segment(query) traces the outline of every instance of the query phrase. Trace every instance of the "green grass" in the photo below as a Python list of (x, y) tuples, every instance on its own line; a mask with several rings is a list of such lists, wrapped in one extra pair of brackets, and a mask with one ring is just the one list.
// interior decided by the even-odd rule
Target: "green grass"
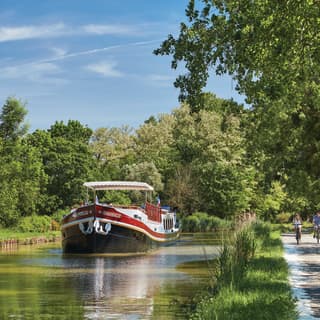
[[(298, 316), (295, 304), (288, 281), (288, 267), (286, 262), (283, 257), (283, 250), (279, 231), (273, 231), (267, 226), (256, 226), (255, 231), (255, 253), (241, 273), (237, 273), (237, 277), (235, 279), (234, 274), (229, 276), (230, 281), (225, 281), (226, 277), (224, 277), (222, 283), (218, 276), (214, 287), (211, 294), (204, 299), (197, 305), (196, 310), (192, 315), (190, 319), (213, 320), (245, 320), (249, 319), (262, 320), (293, 320), (298, 319)], [(227, 268), (224, 272), (228, 272), (228, 270), (232, 273), (234, 261), (229, 261), (227, 266), (220, 265), (220, 268)]]
[(51, 239), (56, 238), (60, 236), (60, 231), (39, 232), (20, 232), (13, 229), (0, 229), (0, 242), (8, 240), (17, 240), (20, 242), (27, 241), (28, 239), (41, 237), (42, 238)]

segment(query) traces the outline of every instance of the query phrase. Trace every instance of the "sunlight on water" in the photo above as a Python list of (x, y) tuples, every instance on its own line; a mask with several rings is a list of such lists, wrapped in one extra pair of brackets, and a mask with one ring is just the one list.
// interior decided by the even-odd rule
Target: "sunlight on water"
[[(293, 296), (297, 298), (297, 306), (299, 314), (299, 320), (308, 320), (319, 319), (319, 316), (314, 317), (313, 314), (314, 312), (312, 304), (312, 298), (309, 294), (307, 288), (309, 285), (305, 282), (308, 280), (313, 283), (318, 290), (318, 283), (312, 280), (313, 275), (310, 271), (310, 267), (312, 264), (313, 258), (318, 270), (318, 257), (319, 251), (317, 247), (313, 247), (313, 244), (303, 244), (304, 248), (303, 246), (298, 247), (294, 244), (289, 243), (285, 243), (284, 246), (285, 251), (284, 256), (288, 264), (290, 271), (290, 283), (292, 287)], [(306, 263), (305, 259), (309, 259), (308, 263)], [(317, 311), (318, 315), (319, 315), (319, 309)], [(316, 273), (318, 273), (316, 269)]]
[(0, 253), (0, 319), (128, 319), (186, 319), (186, 306), (195, 294), (208, 283), (209, 272), (196, 268), (187, 274), (176, 267), (180, 264), (213, 258), (218, 253), (217, 241), (207, 236), (203, 238), (189, 235), (184, 237), (173, 246), (163, 247), (146, 254), (134, 255), (63, 255), (59, 245), (46, 245)]

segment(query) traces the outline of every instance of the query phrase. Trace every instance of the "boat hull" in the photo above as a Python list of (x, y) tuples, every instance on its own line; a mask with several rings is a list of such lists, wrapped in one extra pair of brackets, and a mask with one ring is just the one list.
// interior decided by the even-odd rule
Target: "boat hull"
[(115, 225), (112, 225), (110, 232), (107, 234), (102, 234), (98, 233), (94, 230), (89, 234), (85, 234), (80, 230), (79, 225), (76, 224), (64, 229), (62, 233), (62, 248), (64, 253), (132, 253), (145, 252), (151, 249), (161, 246), (173, 244), (178, 239), (178, 233), (170, 233), (161, 241), (157, 241), (153, 240), (145, 234), (139, 231)]
[(63, 252), (66, 253), (121, 253), (140, 252), (144, 252), (157, 245), (157, 242), (151, 240), (146, 235), (134, 230), (132, 230), (117, 226), (112, 226), (112, 231), (106, 235), (97, 233), (95, 230), (90, 234), (86, 235), (82, 233), (77, 225), (65, 229), (62, 242)]

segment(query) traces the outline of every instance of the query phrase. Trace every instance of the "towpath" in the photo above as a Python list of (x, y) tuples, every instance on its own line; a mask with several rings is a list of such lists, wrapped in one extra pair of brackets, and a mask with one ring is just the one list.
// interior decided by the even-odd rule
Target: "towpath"
[(296, 244), (295, 235), (290, 233), (281, 235), (285, 251), (285, 259), (287, 260), (290, 270), (290, 281), (294, 295), (297, 299), (297, 304), (300, 315), (299, 320), (305, 320), (320, 319), (320, 244), (316, 243), (311, 234), (302, 234), (302, 242), (298, 245)]

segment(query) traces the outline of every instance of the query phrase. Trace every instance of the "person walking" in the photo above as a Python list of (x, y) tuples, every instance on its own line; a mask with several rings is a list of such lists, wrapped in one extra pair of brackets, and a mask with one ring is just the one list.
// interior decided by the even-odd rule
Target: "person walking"
[(316, 236), (316, 233), (318, 228), (320, 225), (320, 211), (317, 211), (315, 215), (313, 217), (313, 222), (312, 220), (313, 226), (313, 230), (314, 230), (313, 234), (313, 238), (317, 237)]

